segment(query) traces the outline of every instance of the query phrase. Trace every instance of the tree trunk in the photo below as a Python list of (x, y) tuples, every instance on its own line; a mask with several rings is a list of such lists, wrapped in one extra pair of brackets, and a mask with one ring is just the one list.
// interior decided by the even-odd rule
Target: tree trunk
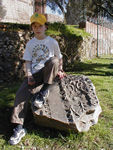
[(83, 5), (83, 0), (78, 0), (80, 1), (76, 0), (70, 0), (68, 4), (66, 9), (67, 11), (65, 15), (66, 23), (69, 24), (74, 25), (75, 24), (79, 24), (79, 22), (83, 21), (84, 12)]

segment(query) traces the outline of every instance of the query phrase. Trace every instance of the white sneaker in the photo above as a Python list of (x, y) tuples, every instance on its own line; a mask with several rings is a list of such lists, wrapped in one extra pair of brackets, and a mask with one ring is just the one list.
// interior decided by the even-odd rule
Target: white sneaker
[(43, 93), (39, 92), (36, 97), (34, 103), (33, 103), (35, 107), (39, 108), (39, 109), (43, 107), (45, 100), (48, 98), (49, 94), (49, 90), (44, 91)]
[(11, 145), (15, 145), (18, 144), (25, 135), (26, 135), (27, 132), (24, 128), (20, 129), (16, 128), (14, 129), (14, 133), (10, 138), (9, 142)]

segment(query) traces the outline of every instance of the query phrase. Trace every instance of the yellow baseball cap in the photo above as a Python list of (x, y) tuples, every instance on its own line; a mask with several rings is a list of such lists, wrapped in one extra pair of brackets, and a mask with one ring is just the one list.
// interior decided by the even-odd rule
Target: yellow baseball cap
[(42, 14), (38, 14), (36, 11), (30, 18), (30, 20), (31, 24), (35, 22), (40, 23), (38, 24), (44, 25), (46, 22), (47, 21), (45, 16)]

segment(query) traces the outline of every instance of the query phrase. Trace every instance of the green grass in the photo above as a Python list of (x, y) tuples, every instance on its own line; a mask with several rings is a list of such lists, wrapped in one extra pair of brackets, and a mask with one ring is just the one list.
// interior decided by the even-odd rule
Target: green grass
[[(88, 33), (84, 31), (86, 30), (79, 29), (77, 25), (68, 25), (61, 23), (55, 22), (57, 23), (49, 23), (48, 25), (48, 29), (46, 33), (48, 34), (46, 35), (63, 35), (68, 36), (68, 38), (72, 36), (75, 37), (80, 37), (78, 36), (83, 37), (92, 36)], [(13, 31), (24, 30), (30, 30), (30, 25), (26, 24), (20, 24), (6, 23), (2, 23), (0, 24), (4, 26), (4, 30), (5, 28), (9, 31)], [(2, 27), (0, 30), (2, 31)]]
[(50, 24), (49, 24), (47, 32), (46, 30), (47, 35), (59, 35), (68, 36), (68, 38), (71, 37), (69, 38), (80, 37), (85, 37), (90, 36), (90, 34), (81, 29), (79, 29), (75, 26), (77, 25), (67, 25), (60, 23), (52, 23)]
[(73, 72), (70, 70), (69, 74), (74, 74), (76, 75), (83, 74), (87, 76), (91, 79), (93, 83), (96, 88), (96, 93), (99, 100), (102, 108), (102, 112), (99, 118), (99, 120), (97, 124), (91, 127), (89, 131), (84, 133), (67, 133), (63, 132), (53, 129), (45, 128), (36, 126), (33, 122), (33, 118), (31, 112), (29, 108), (28, 115), (28, 116), (26, 120), (26, 124), (28, 132), (28, 134), (24, 137), (20, 143), (15, 146), (11, 146), (8, 144), (8, 140), (12, 133), (11, 130), (12, 130), (12, 126), (10, 123), (10, 118), (12, 110), (13, 103), (15, 96), (16, 91), (18, 88), (20, 84), (20, 82), (16, 83), (6, 84), (1, 84), (0, 87), (0, 142), (0, 150), (33, 150), (33, 147), (38, 150), (113, 150), (113, 58), (109, 56), (110, 57), (103, 57), (97, 58), (90, 60), (86, 60), (85, 62), (73, 64), (72, 68)]

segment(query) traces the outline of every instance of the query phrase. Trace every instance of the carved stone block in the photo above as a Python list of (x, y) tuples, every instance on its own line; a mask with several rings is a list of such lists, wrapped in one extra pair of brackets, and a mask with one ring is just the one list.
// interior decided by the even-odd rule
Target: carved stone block
[[(55, 128), (61, 130), (70, 130), (82, 132), (87, 131), (91, 128), (90, 127), (98, 122), (98, 117), (102, 110), (99, 104), (99, 101), (96, 95), (95, 88), (93, 84), (89, 78), (83, 75), (79, 76), (71, 75), (67, 75), (66, 77), (61, 80), (57, 78), (55, 80), (53, 85), (49, 88), (50, 92), (49, 96), (45, 103), (44, 102), (43, 108), (39, 109), (32, 105), (32, 110), (37, 124), (43, 126)], [(38, 90), (39, 92), (39, 87), (33, 90), (35, 94)]]

